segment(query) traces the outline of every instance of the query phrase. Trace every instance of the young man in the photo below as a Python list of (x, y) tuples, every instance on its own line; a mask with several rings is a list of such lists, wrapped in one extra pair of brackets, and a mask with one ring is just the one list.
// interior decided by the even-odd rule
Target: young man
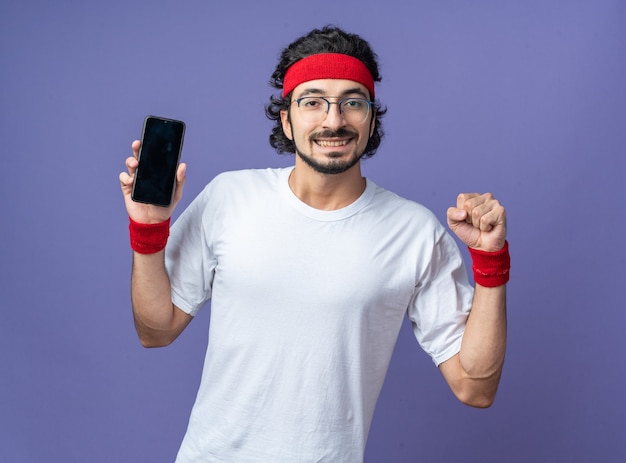
[(200, 387), (177, 462), (361, 462), (373, 412), (405, 313), (412, 321), (416, 338), (440, 369), (455, 395), (463, 402), (476, 407), (488, 407), (494, 399), (504, 360), (506, 337), (505, 290), (509, 267), (504, 208), (489, 194), (461, 194), (447, 215), (449, 227), (471, 250), (476, 286), (470, 287), (461, 255), (451, 236), (427, 209), (381, 188), (361, 176), (360, 159), (374, 154), (381, 140), (383, 110), (375, 100), (375, 82), (380, 81), (375, 54), (362, 38), (333, 27), (312, 31), (285, 49), (273, 77), (273, 86), (283, 91), (265, 109), (276, 124), (269, 141), (279, 151), (296, 153), (294, 168), (231, 172), (218, 175), (181, 215), (169, 233), (169, 219), (182, 194), (186, 165), (179, 168), (173, 206), (165, 208), (136, 203), (129, 199), (140, 145), (135, 141), (120, 180), (130, 220), (131, 244), (135, 252), (132, 271), (132, 302), (137, 332), (144, 347), (165, 346), (177, 338), (201, 307), (211, 298), (209, 343)]

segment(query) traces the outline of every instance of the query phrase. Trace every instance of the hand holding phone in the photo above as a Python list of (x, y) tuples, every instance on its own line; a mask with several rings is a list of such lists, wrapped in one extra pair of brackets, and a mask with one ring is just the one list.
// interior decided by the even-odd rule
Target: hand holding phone
[(171, 205), (176, 181), (176, 174), (181, 155), (185, 129), (185, 125), (182, 121), (153, 116), (147, 116), (144, 121), (140, 150), (138, 156), (138, 165), (134, 179), (131, 197), (133, 201), (165, 207)]

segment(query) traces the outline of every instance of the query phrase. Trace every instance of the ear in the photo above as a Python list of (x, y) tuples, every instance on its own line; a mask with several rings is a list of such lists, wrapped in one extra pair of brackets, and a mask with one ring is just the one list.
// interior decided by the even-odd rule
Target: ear
[(293, 137), (292, 133), (290, 120), (289, 115), (289, 111), (287, 110), (281, 110), (280, 112), (281, 120), (283, 131), (285, 135), (288, 139), (293, 141)]
[(373, 135), (376, 129), (376, 110), (373, 110), (372, 113), (372, 118), (370, 124), (370, 132), (369, 137), (371, 138)]

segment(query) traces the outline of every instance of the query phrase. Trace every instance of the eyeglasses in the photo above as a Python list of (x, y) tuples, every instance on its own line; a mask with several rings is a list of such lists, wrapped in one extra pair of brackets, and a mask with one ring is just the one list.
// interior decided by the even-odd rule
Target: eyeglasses
[(295, 100), (291, 103), (297, 103), (300, 114), (303, 120), (309, 123), (317, 123), (323, 121), (330, 110), (330, 104), (337, 104), (340, 113), (346, 121), (351, 124), (360, 124), (366, 121), (370, 112), (370, 108), (373, 102), (362, 98), (344, 98), (336, 102), (332, 102), (323, 97), (303, 97)]

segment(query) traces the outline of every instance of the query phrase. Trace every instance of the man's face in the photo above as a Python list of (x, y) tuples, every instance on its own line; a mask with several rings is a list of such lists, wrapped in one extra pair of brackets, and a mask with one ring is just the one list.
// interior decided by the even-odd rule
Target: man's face
[(347, 98), (355, 98), (370, 99), (368, 90), (362, 85), (351, 80), (333, 79), (320, 79), (302, 83), (294, 89), (290, 110), (281, 112), (282, 127), (287, 137), (294, 142), (298, 157), (317, 172), (328, 174), (338, 174), (346, 171), (358, 163), (366, 148), (369, 139), (375, 127), (373, 120), (375, 115), (372, 108), (364, 121), (357, 121), (340, 112), (337, 104), (331, 104), (327, 114), (323, 114), (320, 121), (311, 121), (298, 106), (296, 99), (307, 97), (323, 97), (332, 103)]

